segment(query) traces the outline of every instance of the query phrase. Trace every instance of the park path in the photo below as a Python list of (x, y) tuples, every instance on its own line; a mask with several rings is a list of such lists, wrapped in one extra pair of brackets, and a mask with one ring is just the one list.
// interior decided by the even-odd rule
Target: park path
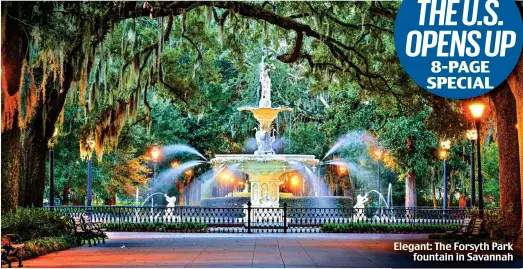
[[(473, 264), (439, 263), (434, 265), (412, 261), (412, 254), (393, 251), (393, 242), (426, 242), (428, 235), (418, 234), (252, 234), (188, 234), (166, 233), (108, 233), (109, 239), (106, 243), (93, 247), (84, 246), (45, 255), (24, 262), (24, 267), (189, 267), (300, 267), (435, 267), (488, 267), (493, 265), (485, 264)], [(521, 267), (521, 259), (515, 263), (496, 264), (495, 267)]]

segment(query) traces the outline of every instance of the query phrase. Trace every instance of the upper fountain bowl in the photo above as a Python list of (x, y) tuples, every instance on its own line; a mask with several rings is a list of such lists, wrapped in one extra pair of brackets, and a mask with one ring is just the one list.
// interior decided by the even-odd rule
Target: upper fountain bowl
[(299, 155), (285, 154), (263, 155), (241, 154), (220, 154), (222, 155), (217, 155), (210, 161), (213, 166), (217, 166), (235, 164), (239, 163), (243, 165), (249, 165), (253, 163), (279, 163), (282, 167), (286, 167), (290, 164), (300, 163), (304, 165), (309, 165), (314, 170), (319, 162), (313, 155)]
[(237, 109), (240, 111), (250, 111), (252, 112), (254, 117), (265, 127), (263, 128), (268, 128), (277, 116), (279, 112), (284, 111), (292, 111), (292, 108), (281, 107), (277, 108), (263, 107), (241, 107)]

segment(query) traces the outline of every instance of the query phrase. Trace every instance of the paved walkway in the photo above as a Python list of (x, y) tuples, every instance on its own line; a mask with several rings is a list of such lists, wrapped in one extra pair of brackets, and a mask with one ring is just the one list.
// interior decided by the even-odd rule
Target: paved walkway
[(393, 242), (426, 242), (427, 235), (375, 234), (186, 234), (164, 233), (108, 233), (110, 239), (105, 243), (92, 248), (85, 246), (50, 254), (23, 262), (26, 267), (519, 267), (523, 264), (521, 260), (510, 263), (481, 264), (475, 263), (460, 264), (456, 263), (441, 263), (433, 264), (421, 262), (413, 262), (412, 254), (394, 251)]

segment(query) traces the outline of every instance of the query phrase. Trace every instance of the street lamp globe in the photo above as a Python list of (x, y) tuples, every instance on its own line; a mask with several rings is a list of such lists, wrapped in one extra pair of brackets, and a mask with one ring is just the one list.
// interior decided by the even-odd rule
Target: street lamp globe
[(481, 103), (477, 102), (470, 104), (469, 107), (470, 110), (474, 119), (479, 119), (482, 117), (485, 107), (485, 105)]
[(443, 150), (440, 150), (439, 154), (441, 159), (446, 159), (448, 157), (448, 153), (447, 151), (442, 149)]
[(375, 150), (374, 153), (377, 159), (380, 160), (381, 160), (383, 154), (381, 150)]
[(160, 149), (157, 144), (155, 144), (152, 149), (151, 152), (151, 156), (153, 160), (154, 161), (156, 162), (160, 155)]

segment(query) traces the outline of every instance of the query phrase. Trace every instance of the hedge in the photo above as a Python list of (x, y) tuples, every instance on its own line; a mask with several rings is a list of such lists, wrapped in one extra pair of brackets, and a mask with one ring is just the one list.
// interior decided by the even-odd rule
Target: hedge
[(202, 223), (195, 222), (175, 223), (149, 222), (136, 223), (127, 222), (123, 223), (107, 223), (103, 224), (103, 227), (110, 231), (140, 232), (207, 232), (208, 228), (206, 224)]
[(8, 234), (12, 233), (21, 236), (23, 241), (26, 241), (43, 237), (56, 237), (69, 236), (72, 231), (72, 225), (68, 217), (56, 213), (44, 208), (18, 208), (17, 212), (2, 215), (1, 222), (1, 230), (2, 234)]
[[(279, 203), (282, 208), (284, 202), (287, 202), (287, 207), (298, 208), (351, 208), (355, 205), (351, 197), (326, 197), (321, 196), (319, 197), (280, 197)], [(200, 207), (220, 208), (237, 207), (243, 207), (250, 199), (250, 197), (221, 197), (217, 198), (210, 198), (202, 199), (200, 203)]]
[(355, 223), (333, 224), (324, 224), (321, 226), (321, 230), (326, 233), (440, 233), (448, 231), (453, 231), (458, 229), (460, 225), (444, 224), (423, 224), (419, 225), (401, 224), (362, 223)]
[(18, 208), (16, 212), (2, 215), (1, 222), (1, 231), (2, 235), (9, 234), (18, 234), (22, 239), (25, 245), (21, 253), (22, 259), (27, 259), (57, 251), (71, 248), (77, 246), (76, 240), (72, 235), (72, 225), (67, 217), (43, 208)]

